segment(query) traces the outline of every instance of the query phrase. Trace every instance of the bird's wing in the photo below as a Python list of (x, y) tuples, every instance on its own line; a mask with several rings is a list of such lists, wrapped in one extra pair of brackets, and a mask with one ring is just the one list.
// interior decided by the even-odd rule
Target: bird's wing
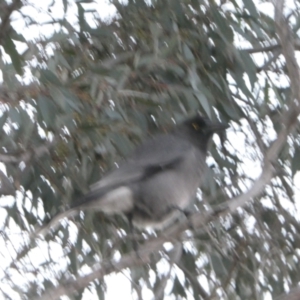
[(91, 185), (91, 194), (98, 192), (107, 190), (117, 187), (117, 186), (129, 184), (135, 182), (162, 170), (163, 169), (169, 168), (184, 158), (184, 156), (193, 146), (185, 140), (178, 140), (178, 137), (171, 135), (158, 135), (155, 139), (149, 140), (137, 147), (130, 157), (118, 168), (109, 173), (99, 181)]

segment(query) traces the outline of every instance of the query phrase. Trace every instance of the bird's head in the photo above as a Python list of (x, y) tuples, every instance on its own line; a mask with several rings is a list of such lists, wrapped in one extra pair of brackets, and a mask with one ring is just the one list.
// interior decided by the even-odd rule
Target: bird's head
[(200, 145), (200, 147), (206, 149), (208, 143), (210, 139), (214, 133), (221, 133), (230, 126), (220, 122), (212, 122), (209, 118), (202, 116), (198, 113), (198, 114), (186, 120), (177, 127), (179, 132), (181, 132), (181, 136), (185, 135), (185, 137), (195, 144)]
[(186, 120), (181, 124), (189, 128), (189, 130), (197, 132), (200, 134), (211, 135), (214, 133), (222, 132), (223, 131), (229, 127), (228, 124), (223, 123), (219, 122), (214, 122), (209, 119), (209, 118), (202, 116), (198, 113), (198, 114)]

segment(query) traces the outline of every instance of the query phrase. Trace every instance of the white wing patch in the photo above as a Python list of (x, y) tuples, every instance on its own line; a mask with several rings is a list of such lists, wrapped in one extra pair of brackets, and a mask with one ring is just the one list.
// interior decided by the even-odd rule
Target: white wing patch
[(98, 203), (98, 207), (95, 207), (107, 214), (116, 214), (125, 213), (131, 211), (133, 208), (134, 203), (132, 190), (124, 185), (113, 190), (102, 196), (100, 201), (95, 203)]

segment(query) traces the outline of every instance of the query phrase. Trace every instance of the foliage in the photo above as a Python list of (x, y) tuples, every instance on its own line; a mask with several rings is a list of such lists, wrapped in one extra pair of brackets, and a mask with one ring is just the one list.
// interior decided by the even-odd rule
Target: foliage
[[(282, 117), (292, 104), (295, 97), (288, 77), (289, 73), (274, 18), (266, 9), (274, 8), (267, 0), (257, 5), (251, 0), (238, 1), (172, 0), (146, 2), (129, 0), (125, 5), (112, 0), (117, 13), (110, 20), (102, 21), (89, 1), (62, 1), (61, 14), (55, 14), (55, 0), (46, 7), (14, 0), (9, 4), (2, 2), (0, 9), (0, 40), (2, 55), (0, 59), (3, 81), (0, 88), (1, 110), (0, 159), (6, 167), (1, 172), (1, 212), (1, 254), (7, 258), (1, 267), (2, 295), (8, 299), (32, 299), (42, 294), (42, 299), (55, 299), (64, 294), (80, 300), (85, 288), (91, 291), (96, 299), (105, 299), (105, 275), (127, 268), (134, 298), (142, 298), (142, 290), (150, 290), (155, 299), (263, 299), (267, 294), (277, 296), (300, 281), (299, 258), (300, 252), (299, 221), (297, 217), (294, 178), (299, 169), (299, 128), (295, 122), (289, 128), (287, 120)], [(146, 136), (165, 130), (197, 110), (211, 118), (228, 122), (231, 126), (225, 141), (216, 138), (211, 150), (209, 174), (196, 203), (194, 211), (209, 212), (250, 189), (267, 164), (267, 152), (286, 127), (285, 143), (273, 163), (272, 180), (257, 194), (235, 210), (209, 220), (206, 224), (177, 235), (177, 242), (167, 247), (164, 232), (149, 232), (132, 236), (127, 221), (120, 217), (108, 217), (98, 212), (81, 214), (66, 222), (43, 238), (32, 237), (32, 232), (74, 201), (118, 161), (123, 158)], [(299, 46), (299, 4), (295, 1), (287, 15), (295, 47)], [(21, 20), (27, 29), (52, 27), (52, 32), (31, 40), (16, 29)], [(145, 261), (132, 249), (136, 239), (140, 245), (152, 245), (155, 251)], [(28, 8), (39, 10), (48, 17), (42, 25), (30, 14)], [(83, 275), (93, 272), (97, 266), (99, 270), (93, 282)], [(67, 16), (77, 9), (77, 19), (73, 24)], [(16, 45), (26, 47), (22, 54)]]

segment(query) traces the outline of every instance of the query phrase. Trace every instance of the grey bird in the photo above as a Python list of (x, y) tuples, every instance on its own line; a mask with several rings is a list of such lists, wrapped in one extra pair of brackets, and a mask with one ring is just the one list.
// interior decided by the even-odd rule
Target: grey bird
[(60, 219), (71, 216), (83, 210), (101, 211), (108, 215), (121, 214), (128, 216), (133, 225), (139, 228), (150, 227), (154, 229), (161, 229), (171, 224), (178, 217), (180, 213), (188, 208), (196, 197), (196, 192), (202, 181), (206, 168), (206, 155), (209, 142), (213, 134), (224, 130), (229, 126), (219, 122), (213, 122), (199, 114), (174, 127), (169, 133), (159, 134), (147, 140), (139, 146), (135, 150), (118, 168), (110, 172), (90, 187), (90, 191), (73, 207), (59, 214), (47, 225), (46, 229), (56, 226)]

